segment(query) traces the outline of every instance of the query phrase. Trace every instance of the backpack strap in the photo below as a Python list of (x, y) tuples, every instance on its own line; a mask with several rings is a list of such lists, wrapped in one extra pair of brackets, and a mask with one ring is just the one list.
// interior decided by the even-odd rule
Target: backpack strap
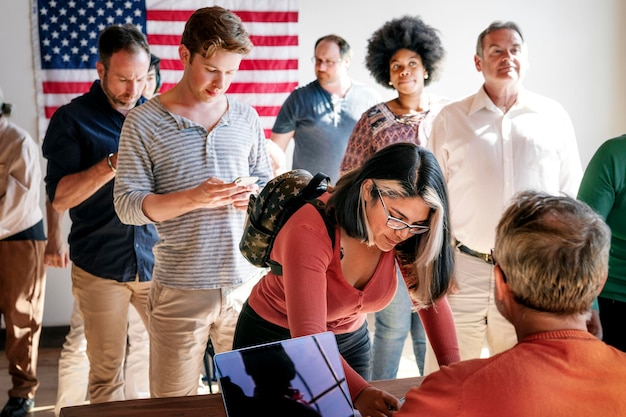
[[(333, 221), (327, 216), (325, 212), (326, 204), (317, 198), (316, 198), (311, 200), (307, 200), (307, 202), (315, 207), (322, 218), (326, 226), (328, 234), (331, 240), (331, 245), (334, 252), (335, 244), (335, 225)], [(282, 265), (274, 261), (270, 260), (268, 261), (270, 268), (271, 272), (276, 275), (282, 276), (283, 274)], [(320, 180), (322, 180), (327, 177), (323, 176), (325, 177)]]
[(307, 201), (314, 206), (318, 211), (318, 212), (324, 221), (331, 241), (331, 245), (334, 251), (335, 243), (335, 223), (326, 214), (326, 204), (320, 200), (316, 198), (315, 200)]
[(326, 191), (330, 182), (330, 178), (325, 173), (320, 172), (316, 174), (302, 190), (301, 193), (302, 197), (306, 200), (312, 200)]

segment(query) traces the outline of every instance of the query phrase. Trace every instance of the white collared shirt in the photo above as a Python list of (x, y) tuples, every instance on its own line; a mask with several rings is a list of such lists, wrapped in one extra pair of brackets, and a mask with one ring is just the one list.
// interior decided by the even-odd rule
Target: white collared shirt
[(478, 93), (445, 106), (434, 121), (430, 139), (428, 145), (439, 161), (448, 185), (452, 231), (457, 240), (474, 250), (487, 254), (494, 245), (496, 226), (511, 198), (520, 191), (531, 189), (544, 191), (555, 195), (564, 194), (575, 197), (582, 177), (582, 170), (574, 130), (569, 116), (560, 104), (553, 100), (524, 90), (520, 91), (517, 102), (506, 114), (495, 105), (482, 88)]
[(29, 228), (41, 221), (43, 217), (43, 213), (40, 207), (40, 194), (42, 177), (39, 154), (39, 146), (31, 137), (27, 131), (8, 121), (7, 116), (1, 116), (0, 121), (0, 239), (4, 239)]

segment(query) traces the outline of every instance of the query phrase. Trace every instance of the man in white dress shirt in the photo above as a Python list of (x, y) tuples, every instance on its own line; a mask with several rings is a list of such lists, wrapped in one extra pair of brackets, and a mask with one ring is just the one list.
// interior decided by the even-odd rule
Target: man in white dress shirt
[[(575, 197), (582, 177), (582, 170), (573, 127), (569, 116), (560, 104), (553, 100), (528, 91), (521, 85), (528, 66), (527, 49), (520, 29), (514, 22), (494, 22), (479, 35), (474, 59), (476, 68), (484, 77), (484, 84), (476, 94), (452, 103), (442, 109), (433, 124), (430, 145), (442, 167), (449, 189), (452, 231), (456, 239), (457, 253), (456, 260), (457, 288), (448, 298), (454, 314), (462, 360), (479, 357), (484, 346), (488, 347), (491, 354), (499, 353), (515, 345), (517, 340), (513, 327), (501, 316), (494, 303), (493, 295), (494, 275), (490, 252), (494, 245), (496, 225), (512, 196), (520, 191), (530, 189)], [(427, 360), (426, 373), (436, 369), (436, 361)]]

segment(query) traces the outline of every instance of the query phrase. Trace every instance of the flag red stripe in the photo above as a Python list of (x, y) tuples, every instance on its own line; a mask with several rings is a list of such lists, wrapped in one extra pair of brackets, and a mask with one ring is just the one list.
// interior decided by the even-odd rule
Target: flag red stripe
[(183, 69), (182, 63), (177, 59), (161, 59), (159, 66), (160, 70), (175, 70), (182, 71)]
[(238, 16), (245, 22), (268, 22), (291, 23), (298, 23), (298, 11), (242, 11), (232, 10)]
[(298, 46), (298, 36), (269, 36), (255, 35), (251, 35), (250, 38), (252, 42), (255, 46)]
[(256, 111), (258, 112), (259, 116), (263, 116), (272, 117), (277, 115), (280, 109), (280, 106), (255, 106)]
[(152, 21), (150, 20), (156, 21), (173, 22), (175, 21), (186, 22), (191, 15), (193, 14), (194, 10), (158, 10), (150, 9), (146, 11), (146, 21)]
[[(255, 70), (259, 71), (266, 70), (266, 71), (273, 70), (298, 70), (298, 59), (275, 60), (251, 59), (243, 59), (238, 70)], [(180, 61), (176, 59), (162, 59), (160, 62), (160, 70), (178, 70), (182, 71), (183, 67)]]
[(50, 119), (54, 113), (59, 107), (59, 106), (52, 107), (50, 106), (46, 106), (44, 107), (45, 117), (48, 119)]
[[(251, 35), (250, 38), (252, 42), (255, 46), (298, 46), (298, 35), (273, 36)], [(176, 46), (180, 45), (181, 39), (181, 35), (150, 34), (148, 34), (147, 38), (150, 45), (163, 45)]]
[[(227, 92), (235, 94), (251, 94), (258, 93), (262, 94), (273, 93), (290, 93), (296, 88), (298, 84), (297, 82), (276, 83), (237, 83), (233, 82)], [(163, 83), (161, 91), (163, 92), (168, 90), (176, 85), (175, 83)]]
[(237, 93), (241, 94), (258, 93), (266, 93), (289, 92), (293, 91), (297, 87), (298, 83), (296, 82), (274, 83), (239, 83), (233, 82), (229, 88), (227, 93)]
[(82, 94), (88, 91), (93, 83), (93, 81), (87, 82), (56, 82), (48, 81), (43, 83), (43, 90), (44, 94)]
[[(233, 82), (227, 91), (230, 93), (265, 93), (290, 92), (299, 84), (296, 82), (272, 83), (241, 83)], [(43, 82), (43, 90), (45, 94), (81, 94), (88, 91), (93, 82)], [(174, 86), (174, 83), (163, 84), (164, 91)]]
[[(277, 115), (280, 109), (280, 106), (255, 106), (256, 111), (258, 112), (259, 116), (264, 117), (273, 117)], [(44, 110), (46, 118), (51, 118), (54, 113), (60, 106), (45, 106)]]
[(298, 59), (281, 60), (277, 60), (245, 59), (241, 63), (239, 69), (242, 70), (298, 70)]
[(147, 34), (147, 38), (149, 45), (164, 45), (175, 46), (180, 45), (182, 36), (180, 35), (174, 35), (152, 34)]
[[(298, 23), (298, 11), (241, 11), (233, 10), (233, 12), (241, 18), (245, 23), (260, 22)], [(147, 10), (146, 15), (147, 21), (177, 21), (186, 22), (195, 10)]]

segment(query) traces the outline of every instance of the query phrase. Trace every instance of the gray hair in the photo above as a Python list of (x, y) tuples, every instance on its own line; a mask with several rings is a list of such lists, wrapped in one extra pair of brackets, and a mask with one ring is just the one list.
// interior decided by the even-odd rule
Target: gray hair
[(484, 44), (483, 46), (484, 39), (487, 35), (493, 32), (501, 29), (505, 29), (512, 30), (518, 33), (523, 44), (525, 41), (522, 32), (519, 26), (515, 23), (511, 21), (501, 22), (503, 21), (494, 21), (484, 30), (479, 34), (476, 45), (476, 56), (482, 57), (483, 50)]
[(565, 196), (553, 196), (543, 192), (528, 191), (518, 194), (503, 215), (497, 227), (494, 255), (517, 302), (533, 309), (563, 315), (581, 314), (589, 311), (593, 301), (599, 292), (608, 272), (608, 261), (611, 233), (604, 220), (586, 204), (573, 198)]

